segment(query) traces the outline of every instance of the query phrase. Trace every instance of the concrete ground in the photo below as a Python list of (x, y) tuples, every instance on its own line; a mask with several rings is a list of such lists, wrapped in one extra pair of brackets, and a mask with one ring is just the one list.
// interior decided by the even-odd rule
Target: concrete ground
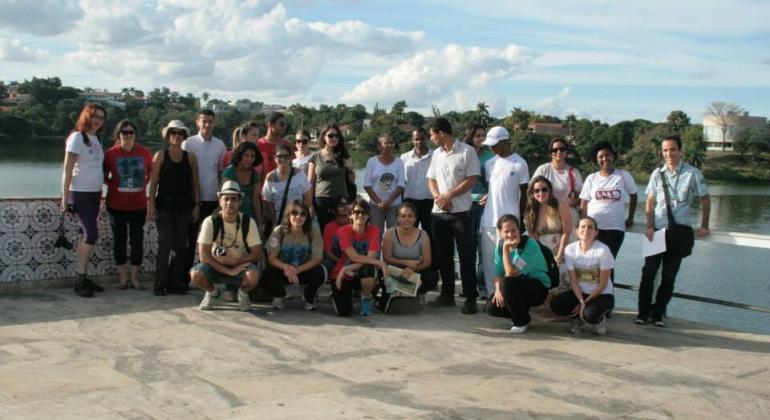
[(249, 419), (274, 418), (319, 419), (372, 418), (502, 418), (717, 418), (770, 419), (770, 336), (728, 331), (672, 318), (667, 329), (633, 325), (631, 312), (615, 311), (606, 336), (598, 337), (587, 331), (576, 337), (566, 332), (566, 322), (535, 321), (527, 333), (516, 337), (508, 332), (509, 321), (484, 315), (462, 316), (459, 308), (427, 309), (414, 316), (402, 317), (382, 315), (344, 319), (334, 316), (328, 299), (322, 297), (317, 312), (305, 312), (299, 299), (290, 300), (281, 312), (259, 304), (249, 313), (235, 311), (235, 304), (220, 304), (220, 310), (204, 312), (196, 308), (200, 295), (153, 297), (149, 291), (119, 291), (112, 285), (94, 299), (77, 298), (68, 288), (29, 290), (19, 294), (0, 294), (0, 419)]

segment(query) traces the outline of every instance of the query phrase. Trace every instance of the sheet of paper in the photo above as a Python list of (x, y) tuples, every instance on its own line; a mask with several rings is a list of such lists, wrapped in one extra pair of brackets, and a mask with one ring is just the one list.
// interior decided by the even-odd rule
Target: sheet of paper
[(665, 234), (666, 228), (655, 231), (652, 241), (648, 241), (646, 235), (643, 235), (642, 251), (643, 257), (647, 257), (652, 255), (656, 255), (666, 251)]

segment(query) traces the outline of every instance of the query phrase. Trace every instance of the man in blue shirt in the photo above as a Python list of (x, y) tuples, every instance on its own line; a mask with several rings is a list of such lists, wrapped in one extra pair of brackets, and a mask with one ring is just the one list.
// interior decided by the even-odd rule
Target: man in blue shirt
[[(681, 161), (681, 139), (676, 136), (670, 136), (663, 139), (661, 146), (662, 155), (666, 163), (662, 168), (657, 168), (652, 173), (646, 191), (646, 237), (651, 241), (655, 230), (669, 227), (666, 199), (663, 187), (664, 176), (669, 192), (669, 199), (674, 220), (678, 224), (690, 225), (690, 205), (697, 196), (701, 201), (701, 222), (697, 232), (698, 237), (704, 237), (709, 234), (710, 198), (703, 174), (696, 168)], [(672, 296), (676, 277), (683, 258), (668, 250), (662, 253), (646, 257), (642, 272), (638, 301), (638, 313), (634, 323), (645, 324), (650, 318), (655, 326), (665, 327), (664, 317), (667, 305)], [(654, 279), (662, 263), (661, 283), (657, 291), (654, 304), (652, 300)]]

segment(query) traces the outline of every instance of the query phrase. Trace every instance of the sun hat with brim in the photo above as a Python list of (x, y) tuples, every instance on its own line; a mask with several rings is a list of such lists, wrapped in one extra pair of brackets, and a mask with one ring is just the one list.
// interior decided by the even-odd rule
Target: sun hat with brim
[(229, 180), (224, 182), (221, 188), (217, 193), (217, 196), (220, 197), (227, 194), (237, 195), (241, 197), (244, 195), (240, 188), (239, 184), (234, 181)]
[(510, 136), (508, 131), (504, 127), (500, 126), (497, 126), (490, 129), (487, 134), (486, 138), (482, 144), (486, 146), (494, 146), (503, 141), (510, 140)]
[(185, 131), (185, 135), (189, 138), (190, 133), (189, 129), (185, 126), (183, 122), (179, 120), (171, 120), (166, 127), (162, 128), (162, 138), (166, 139), (168, 131), (172, 129), (183, 130)]

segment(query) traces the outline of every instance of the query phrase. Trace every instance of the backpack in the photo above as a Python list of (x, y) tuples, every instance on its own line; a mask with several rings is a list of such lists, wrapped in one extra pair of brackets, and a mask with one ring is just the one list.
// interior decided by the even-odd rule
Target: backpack
[(560, 274), (559, 267), (550, 249), (538, 241), (536, 241), (539, 246), (547, 265), (547, 270), (548, 276), (550, 280), (550, 285), (549, 289), (553, 289), (559, 286), (560, 280)]
[[(214, 229), (213, 236), (214, 242), (221, 235), (223, 240), (224, 230), (224, 223), (221, 214), (221, 210), (218, 208), (213, 211), (211, 215)], [(241, 213), (239, 221), (241, 225), (242, 238), (245, 250), (248, 252), (248, 246), (246, 241), (250, 228), (250, 223), (252, 219), (250, 216)]]

